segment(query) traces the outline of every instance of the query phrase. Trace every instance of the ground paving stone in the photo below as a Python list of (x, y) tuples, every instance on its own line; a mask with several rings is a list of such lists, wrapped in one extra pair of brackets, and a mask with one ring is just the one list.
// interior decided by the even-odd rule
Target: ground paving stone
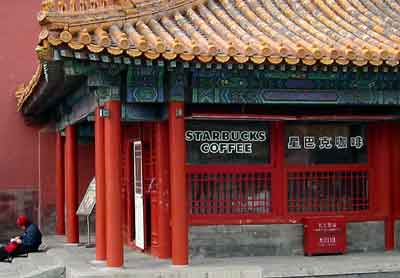
[(28, 258), (16, 258), (12, 264), (0, 263), (0, 278), (6, 277), (43, 278), (67, 278), (276, 278), (280, 277), (307, 278), (317, 277), (330, 278), (389, 278), (400, 277), (400, 252), (355, 253), (333, 256), (314, 256), (310, 257), (300, 256), (243, 257), (239, 258), (192, 258), (188, 267), (172, 267), (170, 260), (162, 260), (153, 258), (147, 255), (135, 252), (129, 249), (125, 249), (125, 264), (123, 268), (111, 269), (100, 263), (94, 263), (95, 250), (83, 247), (67, 246), (63, 244), (65, 238), (59, 237), (46, 237), (44, 241), (49, 247), (47, 252), (31, 254)]

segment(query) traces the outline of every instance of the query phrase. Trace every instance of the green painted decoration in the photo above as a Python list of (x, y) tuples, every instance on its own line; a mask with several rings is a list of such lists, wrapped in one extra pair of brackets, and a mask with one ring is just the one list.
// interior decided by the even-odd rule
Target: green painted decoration
[(164, 81), (164, 69), (159, 67), (129, 67), (127, 74), (127, 88), (126, 103), (152, 103), (163, 102), (165, 101), (163, 79)]
[(200, 69), (192, 73), (192, 82), (191, 99), (192, 103), (229, 104), (252, 103), (256, 104), (279, 103), (337, 104), (372, 105), (400, 105), (400, 79), (396, 73), (368, 72), (355, 71), (347, 72), (296, 72), (272, 70), (261, 71), (209, 70)]

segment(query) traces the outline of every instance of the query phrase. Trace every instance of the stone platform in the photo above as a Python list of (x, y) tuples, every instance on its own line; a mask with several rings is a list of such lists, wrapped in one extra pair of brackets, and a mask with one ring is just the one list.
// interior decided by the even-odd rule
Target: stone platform
[(190, 265), (185, 267), (172, 267), (170, 260), (160, 260), (144, 254), (127, 249), (125, 251), (125, 264), (123, 268), (113, 269), (107, 268), (104, 263), (95, 262), (95, 249), (89, 248), (65, 245), (63, 237), (46, 237), (44, 241), (48, 248), (46, 252), (30, 254), (28, 258), (16, 258), (12, 264), (0, 263), (0, 277), (61, 278), (148, 278), (267, 278), (288, 277), (361, 278), (389, 278), (400, 277), (400, 252), (358, 253), (352, 253), (344, 255), (306, 257), (302, 256), (281, 256), (259, 257), (225, 258), (194, 258), (190, 261)]

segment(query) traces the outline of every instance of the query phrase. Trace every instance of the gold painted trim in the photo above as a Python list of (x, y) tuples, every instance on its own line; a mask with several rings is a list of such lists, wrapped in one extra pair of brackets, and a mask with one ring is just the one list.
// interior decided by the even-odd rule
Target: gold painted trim
[(89, 51), (95, 53), (99, 53), (103, 51), (104, 49), (104, 47), (101, 47), (97, 45), (91, 44), (90, 44), (86, 46)]
[(329, 65), (333, 64), (334, 61), (335, 60), (327, 57), (323, 57), (320, 61), (321, 63), (325, 65)]
[(107, 52), (115, 56), (121, 55), (123, 53), (123, 49), (116, 47), (108, 47), (107, 50)]
[(213, 56), (203, 55), (199, 55), (198, 57), (197, 55), (197, 59), (202, 62), (204, 63), (208, 63), (212, 61), (213, 60)]
[(343, 57), (339, 57), (334, 61), (338, 64), (341, 65), (345, 65), (349, 64), (349, 60), (347, 58)]
[(161, 54), (153, 51), (148, 51), (143, 54), (148, 58), (152, 60), (157, 59), (160, 55)]
[(192, 61), (195, 57), (194, 55), (188, 54), (181, 54), (179, 55), (182, 60), (187, 61)]
[(215, 58), (218, 62), (223, 63), (225, 63), (229, 61), (230, 60), (230, 56), (224, 55), (219, 55), (215, 56)]
[(48, 38), (49, 34), (49, 31), (47, 29), (43, 29), (39, 34), (39, 40), (41, 41), (47, 38)]
[(271, 56), (267, 58), (270, 63), (274, 64), (278, 64), (282, 62), (283, 60), (283, 58), (279, 56)]
[(130, 57), (135, 58), (140, 56), (144, 53), (143, 52), (137, 49), (128, 49), (130, 50), (126, 50), (126, 52)]
[(266, 58), (267, 57), (261, 56), (251, 56), (250, 59), (253, 63), (257, 64), (261, 64), (265, 62)]
[(302, 61), (304, 64), (310, 66), (316, 64), (317, 60), (313, 58), (309, 57), (305, 57), (307, 58), (303, 58)]
[(162, 53), (162, 55), (165, 59), (170, 60), (172, 60), (176, 58), (177, 56), (177, 54), (173, 52), (167, 51), (169, 52), (166, 52)]
[(367, 64), (368, 62), (367, 60), (363, 59), (359, 59), (357, 60), (353, 60), (352, 63), (358, 66), (363, 66)]
[(72, 41), (68, 43), (68, 46), (73, 49), (75, 50), (79, 50), (85, 47), (84, 46), (84, 45), (78, 42), (76, 42)]
[(233, 57), (236, 62), (241, 63), (246, 63), (249, 59), (249, 57), (247, 56), (240, 55), (236, 55)]
[(47, 39), (50, 44), (54, 46), (58, 46), (64, 42), (60, 39), (54, 36), (50, 35)]
[(391, 66), (395, 66), (399, 65), (399, 60), (387, 60), (386, 62), (385, 60), (386, 64), (387, 64)]
[(371, 60), (370, 63), (371, 64), (375, 66), (379, 66), (383, 64), (383, 61), (381, 60)]
[(292, 65), (298, 64), (300, 61), (301, 60), (297, 57), (286, 57), (285, 60), (287, 64)]
[(60, 39), (65, 43), (67, 43), (71, 41), (72, 39), (72, 35), (69, 31), (65, 30), (61, 32), (60, 35)]

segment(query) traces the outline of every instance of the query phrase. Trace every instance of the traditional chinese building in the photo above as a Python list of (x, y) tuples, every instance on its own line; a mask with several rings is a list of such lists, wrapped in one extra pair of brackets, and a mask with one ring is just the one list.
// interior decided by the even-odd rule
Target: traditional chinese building
[(396, 1), (246, 0), (110, 1), (104, 0), (59, 1), (45, 0), (37, 17), (41, 26), (37, 51), (41, 66), (29, 84), (17, 92), (18, 108), (30, 123), (46, 123), (57, 132), (56, 154), (57, 233), (66, 235), (68, 243), (79, 242), (78, 221), (75, 212), (79, 203), (76, 180), (80, 174), (77, 164), (77, 145), (95, 145), (96, 199), (96, 258), (114, 266), (122, 266), (124, 244), (162, 258), (172, 258), (172, 264), (186, 265), (190, 256), (223, 256), (303, 254), (303, 220), (312, 217), (341, 217), (347, 224), (347, 249), (351, 251), (390, 250), (396, 248), (400, 212), (399, 191), (400, 127), (399, 123), (400, 87), (399, 68), (400, 48), (399, 23), (400, 7)]

